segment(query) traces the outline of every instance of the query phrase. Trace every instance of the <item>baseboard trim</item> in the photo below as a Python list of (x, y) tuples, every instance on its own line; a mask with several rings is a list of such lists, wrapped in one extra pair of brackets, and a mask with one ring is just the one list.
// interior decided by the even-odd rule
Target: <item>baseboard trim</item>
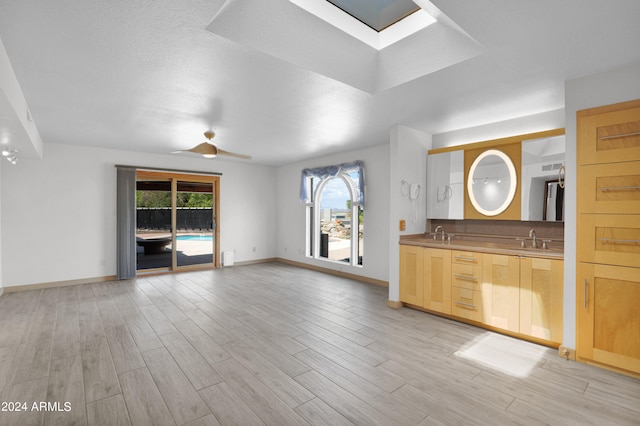
[(394, 309), (398, 309), (402, 307), (403, 307), (403, 303), (400, 301), (387, 300), (386, 305), (387, 303), (387, 307)]
[[(237, 262), (233, 266), (244, 266), (256, 264), (275, 262), (279, 262), (299, 267), (329, 274), (372, 284), (384, 287), (389, 287), (388, 282), (345, 272), (339, 271), (282, 258), (268, 258)], [(81, 279), (41, 283), (13, 286), (0, 288), (0, 294), (24, 291), (87, 284), (112, 281), (118, 280), (115, 275)], [(144, 274), (140, 277), (185, 272), (191, 272), (189, 271), (159, 271), (155, 273)], [(401, 304), (397, 308), (402, 306), (402, 302), (396, 302)], [(388, 302), (388, 306), (392, 307)]]
[(262, 259), (251, 260), (247, 261), (235, 262), (233, 266), (243, 266), (256, 264), (267, 263), (278, 261), (278, 258), (266, 258)]
[(313, 265), (282, 258), (275, 258), (274, 261), (283, 263), (303, 268), (338, 276), (372, 284), (384, 287), (389, 287), (389, 282), (375, 279), (350, 273), (339, 271), (333, 270), (331, 269)]
[(107, 276), (72, 280), (40, 283), (6, 287), (3, 288), (4, 291), (8, 293), (40, 289), (78, 285), (96, 283), (101, 282), (114, 281), (118, 278), (114, 275), (110, 275), (112, 276)]

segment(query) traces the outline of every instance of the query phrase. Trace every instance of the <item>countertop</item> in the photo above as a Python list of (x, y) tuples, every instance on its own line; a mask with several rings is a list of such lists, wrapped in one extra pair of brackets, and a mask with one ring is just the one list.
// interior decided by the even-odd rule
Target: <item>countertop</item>
[[(453, 238), (451, 242), (434, 241), (432, 237), (426, 237), (422, 235), (401, 236), (399, 243), (403, 245), (419, 246), (432, 248), (458, 250), (518, 256), (532, 257), (564, 260), (564, 252), (563, 247), (560, 242), (551, 241), (548, 249), (526, 247), (525, 249), (520, 247), (520, 241), (513, 237), (512, 240), (508, 238), (502, 238), (498, 239), (488, 238), (484, 240), (465, 237)], [(530, 245), (530, 240), (525, 242)], [(542, 245), (542, 239), (538, 242)]]

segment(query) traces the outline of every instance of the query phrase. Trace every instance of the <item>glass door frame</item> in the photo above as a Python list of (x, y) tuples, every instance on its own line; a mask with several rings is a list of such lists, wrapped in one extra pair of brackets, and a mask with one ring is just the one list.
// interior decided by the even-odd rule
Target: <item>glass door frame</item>
[[(148, 179), (150, 180), (171, 181), (171, 234), (172, 242), (171, 265), (169, 268), (165, 267), (139, 270), (137, 272), (153, 273), (167, 271), (181, 271), (216, 268), (220, 268), (220, 232), (219, 228), (220, 198), (220, 176), (210, 175), (148, 171), (138, 169), (136, 172), (136, 181)], [(213, 247), (212, 262), (193, 265), (187, 265), (179, 266), (177, 260), (177, 208), (176, 195), (178, 191), (178, 181), (185, 182), (191, 182), (212, 184), (213, 200), (212, 218), (213, 228)]]

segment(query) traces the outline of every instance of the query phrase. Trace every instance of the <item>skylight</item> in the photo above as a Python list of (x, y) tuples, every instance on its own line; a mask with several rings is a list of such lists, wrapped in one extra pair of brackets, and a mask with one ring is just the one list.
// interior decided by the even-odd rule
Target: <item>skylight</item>
[(369, 45), (377, 50), (381, 50), (433, 24), (436, 20), (412, 0), (289, 0), (294, 4), (350, 35)]
[(411, 0), (379, 0), (375, 1), (367, 0), (326, 0), (373, 29), (379, 32), (417, 11), (421, 9)]

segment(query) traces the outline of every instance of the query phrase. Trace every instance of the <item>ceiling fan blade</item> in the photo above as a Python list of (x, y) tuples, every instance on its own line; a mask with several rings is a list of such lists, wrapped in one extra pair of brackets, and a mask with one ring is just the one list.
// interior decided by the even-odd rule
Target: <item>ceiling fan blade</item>
[(218, 155), (221, 155), (233, 157), (243, 159), (251, 159), (251, 156), (246, 155), (242, 154), (235, 153), (223, 150), (218, 148), (217, 151)]
[(195, 153), (203, 155), (208, 155), (213, 156), (218, 155), (219, 151), (216, 146), (207, 142), (204, 142), (190, 149), (186, 150), (186, 151)]

